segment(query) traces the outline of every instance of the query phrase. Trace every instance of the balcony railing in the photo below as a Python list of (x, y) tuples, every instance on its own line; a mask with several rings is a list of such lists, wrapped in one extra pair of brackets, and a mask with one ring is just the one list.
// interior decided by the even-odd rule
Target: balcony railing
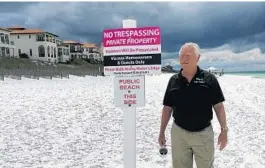
[(42, 42), (46, 41), (47, 42), (56, 43), (56, 39), (50, 36), (46, 35), (47, 36), (42, 35), (38, 35), (36, 38), (36, 41)]
[(46, 40), (43, 38), (37, 38), (36, 41), (40, 42), (44, 42)]
[(68, 46), (64, 44), (57, 44), (58, 47), (64, 47), (68, 48)]

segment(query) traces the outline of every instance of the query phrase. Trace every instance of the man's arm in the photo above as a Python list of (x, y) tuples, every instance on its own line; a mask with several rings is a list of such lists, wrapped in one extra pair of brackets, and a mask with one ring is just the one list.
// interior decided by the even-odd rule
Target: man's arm
[(172, 98), (170, 93), (172, 78), (171, 78), (168, 83), (165, 93), (164, 97), (163, 102), (162, 114), (161, 119), (160, 134), (164, 134), (168, 123), (171, 116), (172, 110)]
[(216, 77), (213, 77), (212, 90), (212, 104), (218, 120), (221, 128), (222, 130), (226, 128), (227, 126), (226, 119), (226, 115), (223, 103), (225, 100), (222, 90), (218, 81)]
[(160, 130), (160, 134), (164, 134), (168, 123), (170, 119), (172, 111), (172, 108), (168, 106), (163, 106), (162, 111), (161, 123)]
[(226, 115), (223, 103), (221, 102), (213, 106), (218, 120), (221, 128), (222, 129), (227, 127), (226, 119)]

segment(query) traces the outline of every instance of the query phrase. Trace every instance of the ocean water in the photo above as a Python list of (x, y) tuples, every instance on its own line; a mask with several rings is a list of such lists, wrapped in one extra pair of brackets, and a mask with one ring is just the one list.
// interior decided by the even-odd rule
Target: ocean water
[(265, 71), (251, 71), (249, 72), (225, 72), (225, 74), (233, 75), (248, 76), (254, 77), (257, 78), (265, 78)]

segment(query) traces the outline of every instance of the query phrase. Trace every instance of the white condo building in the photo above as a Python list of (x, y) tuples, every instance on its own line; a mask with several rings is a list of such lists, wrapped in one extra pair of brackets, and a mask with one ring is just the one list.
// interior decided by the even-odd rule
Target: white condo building
[(7, 29), (1, 28), (0, 29), (0, 57), (3, 56), (10, 57), (14, 57), (18, 55), (15, 55), (15, 46), (13, 41), (10, 41), (10, 32), (12, 32)]
[(102, 61), (103, 59), (102, 60), (102, 55), (100, 49), (101, 49), (97, 44), (91, 43), (92, 44), (87, 43), (83, 43), (84, 45), (84, 55), (87, 55), (89, 59), (92, 59), (96, 61)]
[(29, 59), (35, 60), (39, 60), (47, 62), (53, 62), (57, 63), (59, 62), (66, 63), (76, 58), (81, 59), (89, 59), (93, 62), (99, 62), (103, 61), (102, 44), (100, 46), (96, 44), (92, 43), (83, 43), (76, 41), (72, 40), (64, 41), (58, 39), (59, 36), (49, 32), (38, 29), (30, 29), (18, 26), (15, 26), (7, 28), (0, 28), (0, 56), (20, 57), (24, 56), (28, 56)]
[(58, 61), (62, 63), (66, 63), (70, 61), (70, 45), (64, 44), (62, 40), (57, 39), (58, 55)]
[(59, 60), (57, 54), (58, 53), (57, 48), (57, 35), (38, 29), (27, 29), (22, 27), (16, 26), (10, 28), (6, 28), (11, 31), (10, 34), (10, 39), (14, 42), (16, 47), (15, 51), (15, 55), (27, 54), (30, 59), (40, 60), (44, 61), (53, 62), (58, 62)]
[(83, 46), (84, 47), (82, 43), (72, 40), (66, 40), (62, 42), (64, 43), (63, 44), (68, 47), (69, 47), (70, 51), (70, 59), (75, 59), (75, 58), (79, 59), (84, 58), (83, 52), (84, 50)]

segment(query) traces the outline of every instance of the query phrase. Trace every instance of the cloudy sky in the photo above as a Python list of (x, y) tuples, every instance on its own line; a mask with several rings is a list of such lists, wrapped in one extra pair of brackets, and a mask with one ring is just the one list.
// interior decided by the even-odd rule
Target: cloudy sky
[(224, 68), (228, 71), (237, 70), (265, 70), (265, 3), (257, 2), (238, 2), (232, 3), (218, 2), (194, 2), (190, 3), (178, 2), (170, 2), (152, 3), (148, 2), (123, 3), (83, 2), (57, 3), (53, 2), (45, 3), (6, 3), (0, 2), (0, 27), (4, 27), (16, 25), (22, 26), (28, 28), (39, 28), (59, 35), (61, 39), (70, 40), (74, 40), (100, 43), (102, 38), (102, 31), (105, 29), (118, 28), (122, 27), (122, 20), (131, 17), (137, 20), (137, 26), (160, 26), (162, 31), (162, 60), (164, 64), (170, 63), (178, 68), (178, 50), (183, 43), (192, 41), (198, 43), (201, 48), (201, 56), (200, 65), (204, 68), (211, 67)]

